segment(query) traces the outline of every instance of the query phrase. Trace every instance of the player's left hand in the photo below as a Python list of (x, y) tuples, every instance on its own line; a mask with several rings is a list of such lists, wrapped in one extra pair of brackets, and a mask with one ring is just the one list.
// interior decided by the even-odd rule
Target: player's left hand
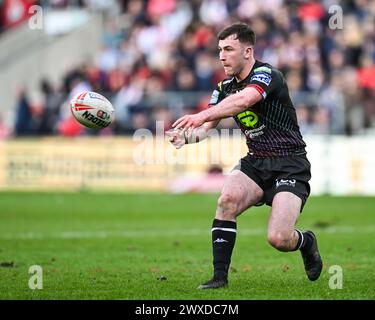
[(204, 118), (201, 114), (202, 113), (198, 113), (196, 114), (190, 115), (186, 115), (178, 119), (174, 122), (172, 126), (176, 129), (180, 129), (180, 128), (184, 130), (197, 128), (198, 127), (202, 125), (206, 122)]

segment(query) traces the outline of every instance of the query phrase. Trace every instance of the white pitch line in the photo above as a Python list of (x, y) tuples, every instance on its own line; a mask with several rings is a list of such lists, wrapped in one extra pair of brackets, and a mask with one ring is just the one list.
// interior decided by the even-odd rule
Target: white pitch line
[[(17, 240), (40, 239), (75, 239), (106, 238), (139, 238), (168, 237), (197, 236), (210, 234), (210, 229), (203, 229), (167, 230), (163, 229), (157, 230), (138, 230), (116, 231), (63, 231), (46, 233), (40, 232), (34, 232), (6, 233), (0, 234), (0, 240)], [(366, 234), (375, 233), (375, 225), (368, 225), (363, 227), (344, 226), (328, 227), (324, 229), (312, 228), (316, 230), (316, 233), (339, 234), (352, 234), (350, 233)], [(244, 236), (265, 235), (267, 231), (265, 228), (244, 229), (238, 228), (238, 234)]]

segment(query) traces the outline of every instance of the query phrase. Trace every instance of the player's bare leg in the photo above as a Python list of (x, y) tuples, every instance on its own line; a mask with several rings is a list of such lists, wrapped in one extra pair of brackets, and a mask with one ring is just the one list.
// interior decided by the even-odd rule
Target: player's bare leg
[(247, 209), (261, 201), (263, 197), (263, 191), (254, 181), (241, 171), (237, 170), (233, 170), (226, 179), (220, 196), (218, 202), (215, 219), (218, 219), (236, 222), (238, 216)]
[(251, 179), (245, 174), (238, 170), (234, 170), (227, 178), (224, 184), (221, 195), (218, 200), (216, 215), (212, 227), (213, 264), (214, 266), (214, 277), (209, 281), (199, 286), (200, 289), (212, 289), (226, 286), (228, 282), (227, 277), (233, 249), (236, 237), (236, 220), (239, 215), (251, 206), (260, 202), (263, 197), (263, 190)]
[(268, 225), (268, 241), (272, 246), (281, 251), (290, 251), (294, 250), (297, 244), (299, 236), (294, 227), (299, 216), (302, 200), (297, 196), (289, 192), (278, 192), (275, 196), (272, 203), (272, 207)]
[(322, 262), (318, 248), (315, 234), (311, 231), (302, 232), (295, 229), (295, 225), (299, 216), (302, 200), (297, 196), (289, 192), (280, 192), (275, 195), (273, 200), (270, 218), (268, 228), (268, 241), (272, 246), (281, 251), (294, 251), (300, 249), (308, 278), (313, 281), (319, 278), (322, 268)]

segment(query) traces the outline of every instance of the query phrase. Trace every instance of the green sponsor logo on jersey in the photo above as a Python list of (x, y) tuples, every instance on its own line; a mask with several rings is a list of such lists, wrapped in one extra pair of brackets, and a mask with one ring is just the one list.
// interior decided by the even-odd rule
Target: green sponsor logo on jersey
[(265, 72), (271, 74), (272, 72), (270, 68), (269, 67), (261, 66), (263, 67), (259, 67), (255, 69), (254, 68), (254, 73), (261, 72)]
[(255, 126), (258, 122), (258, 117), (254, 112), (250, 111), (247, 110), (247, 111), (242, 112), (237, 115), (236, 114), (236, 119), (243, 125), (248, 128), (254, 128)]

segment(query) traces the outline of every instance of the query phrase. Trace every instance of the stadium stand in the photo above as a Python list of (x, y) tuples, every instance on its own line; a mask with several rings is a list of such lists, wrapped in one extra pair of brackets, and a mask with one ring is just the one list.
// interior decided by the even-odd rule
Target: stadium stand
[[(79, 127), (66, 111), (68, 98), (80, 90), (94, 90), (110, 98), (116, 109), (117, 120), (113, 127), (96, 134), (115, 135), (131, 134), (138, 128), (144, 127), (155, 130), (155, 120), (165, 120), (167, 129), (173, 119), (184, 113), (204, 107), (216, 82), (223, 78), (223, 71), (217, 56), (215, 36), (220, 29), (229, 23), (240, 20), (250, 23), (257, 35), (256, 57), (281, 69), (285, 74), (297, 111), (303, 134), (328, 134), (351, 135), (369, 134), (375, 130), (375, 33), (374, 28), (375, 2), (365, 0), (343, 1), (339, 3), (343, 13), (343, 29), (330, 29), (331, 9), (338, 1), (231, 0), (197, 0), (193, 1), (173, 0), (85, 1), (51, 0), (47, 1), (32, 1), (47, 11), (62, 10), (66, 12), (77, 9), (93, 14), (101, 13), (101, 31), (97, 36), (101, 44), (100, 49), (93, 51), (95, 58), (78, 62), (55, 79), (44, 77), (32, 80), (37, 82), (39, 100), (32, 99), (35, 93), (27, 89), (12, 93), (12, 116), (3, 116), (2, 137), (25, 135), (62, 135), (71, 136), (93, 134)], [(1, 1), (3, 16), (10, 1)], [(7, 28), (22, 28), (21, 23)], [(4, 36), (0, 36), (0, 46)]]

